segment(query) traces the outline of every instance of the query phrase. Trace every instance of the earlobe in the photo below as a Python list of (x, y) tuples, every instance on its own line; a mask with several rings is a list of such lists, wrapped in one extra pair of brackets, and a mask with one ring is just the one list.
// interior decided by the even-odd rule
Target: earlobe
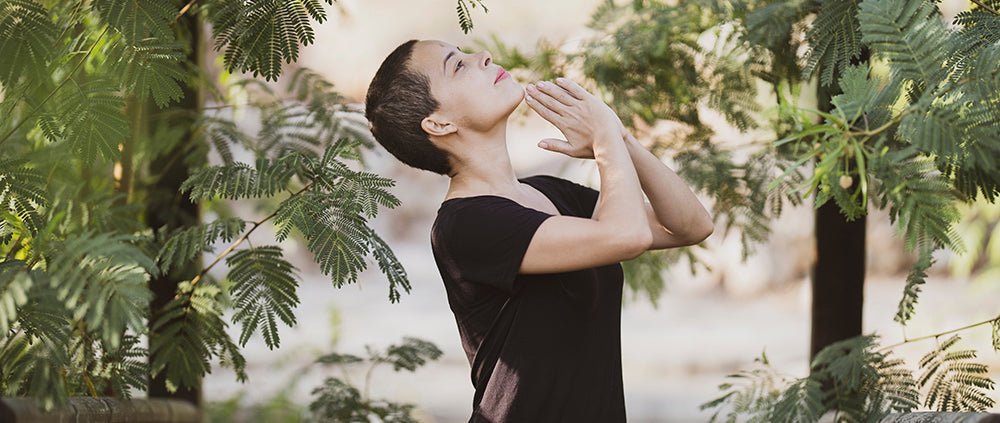
[(457, 131), (457, 128), (452, 123), (445, 121), (439, 120), (436, 116), (432, 115), (424, 118), (421, 122), (422, 129), (430, 135), (439, 136), (443, 136)]

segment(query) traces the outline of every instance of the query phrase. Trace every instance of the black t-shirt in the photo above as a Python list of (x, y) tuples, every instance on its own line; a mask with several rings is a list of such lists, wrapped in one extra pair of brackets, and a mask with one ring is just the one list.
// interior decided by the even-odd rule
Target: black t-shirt
[[(525, 206), (505, 197), (490, 194), (446, 199), (441, 205), (431, 231), (431, 245), (472, 371), (472, 382), (475, 389), (471, 422), (596, 422), (613, 423), (626, 421), (625, 414), (621, 358), (620, 325), (623, 272), (619, 263), (576, 271), (546, 274), (518, 274), (519, 268), (532, 236), (543, 221), (553, 215)], [(563, 215), (591, 218), (599, 191), (555, 176), (535, 175), (518, 179), (545, 194)]]

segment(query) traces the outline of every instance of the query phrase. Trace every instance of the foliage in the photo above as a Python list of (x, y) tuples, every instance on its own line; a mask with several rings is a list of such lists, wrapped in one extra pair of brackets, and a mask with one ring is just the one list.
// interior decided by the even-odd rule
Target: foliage
[[(309, 407), (315, 421), (328, 422), (353, 421), (364, 421), (376, 416), (381, 422), (413, 423), (417, 421), (411, 415), (414, 406), (410, 404), (402, 404), (381, 400), (373, 400), (368, 397), (367, 381), (362, 393), (347, 380), (331, 377), (324, 379), (323, 384), (312, 391), (315, 398)], [(356, 356), (334, 353), (322, 356), (317, 359), (318, 363), (338, 365), (343, 366), (367, 361), (369, 363), (368, 376), (378, 365), (391, 364), (395, 372), (404, 369), (412, 372), (430, 360), (435, 360), (443, 354), (434, 344), (417, 338), (405, 337), (401, 345), (391, 345), (384, 351), (378, 351), (366, 345), (367, 359), (362, 359)]]
[[(916, 255), (894, 318), (903, 326), (912, 318), (935, 250), (944, 248), (960, 254), (966, 250), (955, 228), (960, 204), (981, 198), (993, 205), (1000, 194), (998, 165), (1000, 130), (1000, 16), (996, 0), (979, 1), (955, 18), (955, 28), (945, 25), (934, 1), (919, 0), (847, 1), (765, 0), (672, 2), (654, 1), (602, 2), (592, 15), (591, 27), (596, 33), (574, 48), (545, 40), (531, 53), (508, 47), (496, 40), (479, 44), (496, 52), (495, 60), (532, 78), (548, 79), (562, 74), (583, 73), (586, 84), (603, 96), (631, 129), (653, 142), (653, 153), (671, 152), (679, 173), (694, 188), (712, 196), (715, 219), (724, 219), (726, 229), (740, 229), (745, 260), (754, 244), (768, 238), (771, 221), (780, 215), (784, 201), (798, 205), (813, 196), (815, 208), (832, 200), (849, 221), (865, 215), (871, 206), (886, 210), (907, 251)], [(728, 394), (712, 405), (731, 404), (733, 412), (757, 421), (813, 421), (822, 411), (837, 409), (849, 421), (897, 407), (917, 407), (906, 383), (880, 375), (882, 371), (903, 374), (896, 363), (870, 351), (875, 338), (857, 338), (827, 353), (808, 379), (794, 379), (776, 388), (763, 373), (742, 373), (740, 378), (758, 380), (744, 391), (725, 385)], [(705, 112), (717, 113), (736, 129), (764, 129), (766, 139), (732, 149), (714, 137), (716, 131), (704, 123)], [(840, 94), (831, 98), (832, 110), (824, 113), (798, 104), (801, 90), (812, 79)], [(644, 257), (626, 265), (654, 267), (654, 271), (630, 270), (631, 277), (659, 278), (657, 266), (676, 261), (677, 252), (658, 253), (664, 261)], [(663, 290), (663, 281), (628, 281), (654, 298)], [(966, 387), (962, 408), (977, 408), (987, 402)], [(756, 89), (760, 81), (771, 87), (772, 108)], [(845, 382), (831, 389), (818, 385), (826, 377)], [(931, 401), (928, 406), (948, 408), (943, 402)], [(820, 393), (833, 393), (837, 398), (815, 397)], [(971, 381), (971, 373), (958, 378)]]
[[(364, 170), (361, 150), (374, 146), (361, 112), (318, 74), (302, 67), (290, 76), (283, 94), (260, 80), (233, 78), (232, 71), (277, 81), (284, 65), (297, 60), (300, 47), (314, 43), (313, 23), (324, 23), (331, 0), (201, 1), (197, 2), (101, 0), (91, 2), (0, 0), (0, 189), (0, 395), (31, 395), (48, 410), (75, 394), (129, 396), (146, 389), (150, 376), (165, 375), (169, 389), (194, 386), (216, 360), (233, 368), (241, 382), (246, 378), (241, 348), (258, 332), (270, 349), (279, 347), (278, 326), (296, 324), (298, 274), (280, 246), (250, 244), (250, 235), (263, 226), (274, 226), (277, 241), (302, 240), (335, 288), (354, 282), (372, 261), (387, 278), (391, 303), (411, 289), (405, 271), (387, 244), (369, 227), (380, 208), (400, 205), (390, 190), (395, 181)], [(191, 172), (179, 194), (216, 215), (207, 222), (186, 222), (178, 227), (150, 227), (148, 214), (163, 193), (153, 191), (159, 179), (175, 177), (166, 170), (180, 161)], [(213, 44), (224, 60), (218, 82), (211, 77), (217, 71), (198, 62), (197, 42), (202, 21), (211, 24)], [(150, 281), (161, 276), (181, 281), (173, 298), (162, 308), (150, 310)], [(254, 202), (265, 217), (237, 216), (223, 200)], [(260, 116), (257, 134), (249, 134), (236, 118)], [(238, 344), (229, 334), (225, 312), (241, 327)], [(467, 10), (459, 1), (462, 27), (472, 29)], [(139, 341), (151, 333), (148, 352)], [(215, 255), (208, 264), (201, 262), (206, 253)], [(195, 268), (194, 277), (176, 276)], [(203, 108), (202, 95), (214, 104)]]
[[(976, 354), (972, 351), (947, 351), (960, 339), (956, 335), (943, 342), (938, 349), (927, 354), (920, 362), (922, 373), (917, 379), (901, 359), (891, 357), (891, 353), (877, 350), (877, 335), (870, 334), (834, 343), (820, 351), (812, 361), (810, 375), (802, 378), (791, 378), (777, 374), (765, 358), (759, 368), (730, 375), (734, 382), (719, 385), (725, 395), (701, 405), (702, 409), (715, 408), (714, 421), (724, 412), (728, 422), (742, 415), (749, 421), (784, 422), (815, 422), (831, 411), (835, 414), (834, 421), (877, 422), (890, 413), (910, 412), (917, 408), (922, 391), (926, 406), (945, 411), (971, 410), (981, 411), (992, 407), (995, 402), (983, 394), (982, 389), (992, 389), (994, 383), (985, 377), (986, 366), (969, 361)], [(834, 384), (837, 388), (825, 392), (819, 388), (824, 381)]]
[[(210, 404), (208, 409), (214, 421), (231, 421), (243, 411), (252, 411), (246, 421), (315, 421), (320, 422), (371, 421), (404, 423), (417, 421), (413, 416), (414, 405), (372, 398), (368, 395), (371, 374), (377, 368), (384, 365), (391, 365), (394, 371), (407, 370), (412, 372), (429, 361), (438, 359), (443, 353), (434, 344), (418, 338), (404, 337), (401, 343), (388, 346), (383, 351), (366, 346), (367, 357), (363, 358), (355, 355), (335, 352), (324, 354), (294, 373), (284, 388), (278, 390), (276, 395), (263, 403), (245, 407), (242, 403), (243, 393), (238, 394), (228, 401)], [(291, 401), (287, 394), (297, 386), (300, 376), (318, 371), (317, 366), (339, 368), (343, 374), (341, 378), (329, 376), (311, 391), (313, 398), (307, 407), (301, 407)], [(367, 364), (365, 385), (361, 386), (355, 384), (348, 377), (348, 368), (357, 368)]]
[(484, 12), (489, 12), (486, 6), (483, 2), (483, 0), (458, 0), (456, 8), (456, 12), (458, 16), (460, 26), (464, 33), (467, 33), (474, 28), (469, 9), (477, 7), (477, 5), (483, 8)]

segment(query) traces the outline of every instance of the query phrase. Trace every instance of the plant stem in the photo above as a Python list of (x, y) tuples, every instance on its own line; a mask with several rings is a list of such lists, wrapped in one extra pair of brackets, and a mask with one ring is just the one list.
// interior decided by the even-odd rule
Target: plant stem
[(973, 0), (971, 1), (980, 7), (987, 10), (996, 16), (1000, 15), (1000, 12), (999, 12), (991, 7), (987, 4), (984, 3), (980, 0)]
[(962, 327), (941, 332), (909, 339), (905, 339), (901, 342), (880, 348), (879, 351), (883, 351), (897, 347), (905, 344), (923, 340), (933, 338), (937, 338), (941, 336), (965, 330), (975, 327), (991, 323), (996, 320), (1000, 320), (1000, 315), (983, 321), (967, 325)]
[(887, 122), (881, 126), (874, 129), (856, 132), (849, 132), (850, 135), (861, 136), (868, 136), (875, 135), (887, 129), (893, 125), (897, 124), (906, 115), (911, 112), (912, 108), (908, 108), (903, 110), (900, 114), (894, 117)]
[(89, 57), (93, 52), (96, 47), (107, 32), (110, 27), (106, 25), (104, 29), (83, 58), (77, 64), (73, 69), (60, 83), (56, 88), (52, 91), (22, 119), (19, 123), (0, 139), (0, 146), (6, 141), (23, 125), (30, 120), (29, 117), (39, 110), (46, 102), (52, 98), (54, 94), (60, 90), (72, 77)]
[(175, 17), (173, 22), (175, 22), (187, 12), (193, 5), (196, 1), (197, 0), (190, 0), (184, 7), (180, 9), (178, 13)]
[[(264, 223), (268, 221), (274, 217), (280, 209), (280, 205), (275, 211), (261, 220), (253, 223), (255, 224), (239, 238), (237, 239), (221, 253), (215, 257), (213, 261), (191, 280), (191, 285), (193, 286), (204, 277), (207, 272), (242, 243), (248, 239), (249, 235)], [(300, 194), (312, 186), (315, 182), (311, 182), (292, 195), (292, 197)]]
[(376, 360), (377, 361), (373, 361), (366, 374), (365, 381), (363, 400), (368, 402), (370, 395), (369, 388), (371, 384), (371, 378), (374, 368), (381, 362)]

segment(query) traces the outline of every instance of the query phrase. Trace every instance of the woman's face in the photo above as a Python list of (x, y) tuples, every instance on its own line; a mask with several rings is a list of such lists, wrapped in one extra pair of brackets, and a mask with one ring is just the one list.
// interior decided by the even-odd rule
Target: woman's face
[[(493, 62), (490, 54), (484, 51), (473, 54), (462, 52), (456, 46), (436, 40), (423, 40), (416, 43), (408, 66), (413, 70), (420, 72), (429, 78), (432, 94), (441, 106), (424, 123), (424, 128), (432, 135), (445, 135), (452, 132), (446, 125), (451, 124), (455, 130), (467, 129), (479, 132), (489, 131), (499, 124), (505, 124), (507, 118), (524, 98), (524, 89), (501, 67)], [(433, 133), (443, 129), (445, 133)]]

